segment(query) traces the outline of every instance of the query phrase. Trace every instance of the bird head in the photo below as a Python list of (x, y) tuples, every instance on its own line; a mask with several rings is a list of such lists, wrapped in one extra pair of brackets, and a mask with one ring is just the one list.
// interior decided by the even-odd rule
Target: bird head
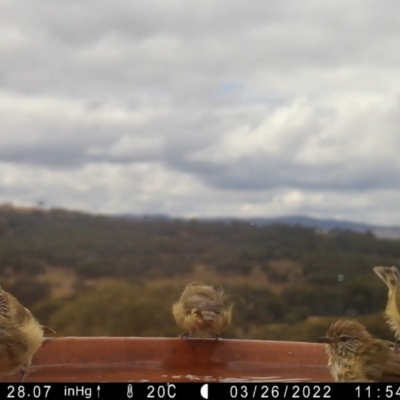
[(363, 325), (356, 321), (348, 320), (339, 320), (331, 325), (325, 336), (318, 338), (317, 341), (321, 343), (325, 343), (327, 351), (330, 355), (345, 357), (351, 356), (356, 354), (360, 348), (367, 346), (373, 342), (373, 338), (368, 332)]

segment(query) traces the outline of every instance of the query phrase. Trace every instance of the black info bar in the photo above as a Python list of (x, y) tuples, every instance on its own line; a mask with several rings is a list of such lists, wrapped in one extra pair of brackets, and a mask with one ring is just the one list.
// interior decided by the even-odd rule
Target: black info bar
[(186, 400), (190, 399), (197, 400), (208, 399), (212, 400), (231, 399), (329, 399), (344, 400), (344, 398), (361, 399), (400, 399), (400, 384), (380, 383), (319, 383), (301, 382), (297, 383), (291, 382), (286, 383), (262, 382), (186, 383), (133, 383), (74, 383), (0, 383), (0, 399), (26, 399), (30, 400), (39, 399), (55, 400), (66, 399), (70, 400), (87, 399), (103, 399), (107, 400), (116, 399), (161, 399)]

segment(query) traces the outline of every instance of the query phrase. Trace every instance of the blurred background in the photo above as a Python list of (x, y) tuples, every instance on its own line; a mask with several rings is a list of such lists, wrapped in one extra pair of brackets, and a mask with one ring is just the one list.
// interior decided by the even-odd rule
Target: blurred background
[(380, 3), (338, 0), (330, 5), (311, 0), (250, 3), (236, 0), (174, 1), (43, 1), (0, 0), (0, 233), (0, 284), (20, 299), (40, 320), (64, 335), (177, 336), (180, 332), (172, 317), (171, 308), (188, 282), (196, 279), (225, 289), (228, 304), (234, 304), (232, 325), (223, 337), (234, 338), (315, 341), (338, 316), (360, 319), (372, 333), (393, 339), (382, 315), (388, 290), (371, 269), (376, 265), (397, 265), (400, 257), (400, 135), (399, 2), (388, 0)]

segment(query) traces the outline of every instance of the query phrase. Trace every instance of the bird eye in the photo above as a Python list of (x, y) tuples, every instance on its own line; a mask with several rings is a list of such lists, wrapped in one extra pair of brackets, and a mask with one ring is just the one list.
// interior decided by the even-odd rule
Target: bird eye
[(348, 340), (348, 337), (344, 335), (343, 335), (341, 336), (340, 337), (340, 341), (345, 342)]

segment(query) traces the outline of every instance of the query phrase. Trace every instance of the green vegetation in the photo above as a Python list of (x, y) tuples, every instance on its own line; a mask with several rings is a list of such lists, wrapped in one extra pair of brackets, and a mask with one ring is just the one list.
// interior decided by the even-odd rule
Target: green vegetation
[(365, 323), (370, 331), (388, 339), (394, 338), (381, 316), (388, 296), (386, 287), (371, 270), (376, 265), (399, 265), (400, 251), (399, 241), (378, 239), (373, 234), (336, 230), (326, 234), (309, 228), (274, 225), (262, 227), (243, 222), (232, 223), (153, 219), (139, 219), (131, 220), (59, 210), (18, 209), (4, 206), (0, 208), (0, 283), (36, 314), (42, 323), (54, 327), (59, 335), (172, 336), (180, 334), (171, 314), (172, 303), (178, 299), (185, 285), (192, 280), (200, 280), (224, 288), (228, 303), (234, 304), (232, 325), (223, 337), (235, 338), (313, 341), (324, 332), (331, 322), (339, 317), (356, 318)]

